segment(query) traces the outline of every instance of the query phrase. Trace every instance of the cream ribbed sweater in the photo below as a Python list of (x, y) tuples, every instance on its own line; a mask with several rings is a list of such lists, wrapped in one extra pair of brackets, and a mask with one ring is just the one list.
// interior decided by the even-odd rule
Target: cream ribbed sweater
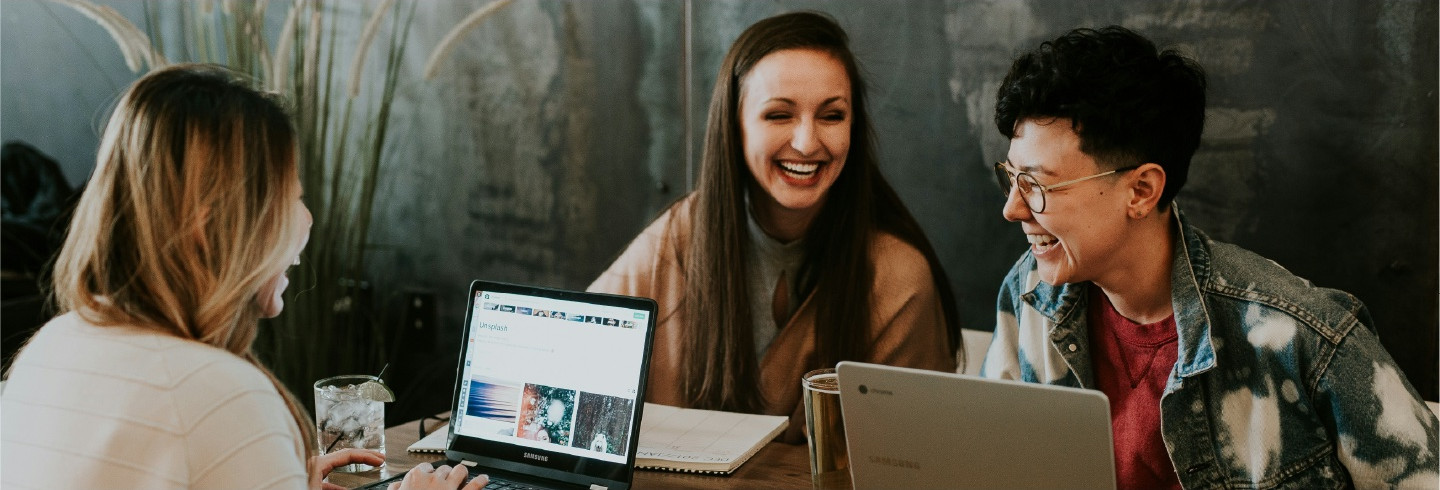
[(17, 357), (0, 402), (0, 439), (3, 443), (1, 484), (6, 489), (41, 488), (198, 488), (213, 489), (306, 488), (306, 469), (297, 453), (298, 430), (285, 407), (284, 401), (262, 372), (234, 354), (203, 344), (139, 328), (94, 326), (72, 313), (57, 317), (42, 328)]

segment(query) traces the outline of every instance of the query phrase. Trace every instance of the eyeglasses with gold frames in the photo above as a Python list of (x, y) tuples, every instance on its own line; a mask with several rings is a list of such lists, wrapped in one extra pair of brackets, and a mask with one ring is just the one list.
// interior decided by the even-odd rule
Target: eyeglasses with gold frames
[(1137, 169), (1140, 165), (1128, 166), (1047, 186), (1039, 183), (1030, 172), (1012, 172), (1009, 162), (998, 162), (994, 165), (997, 181), (1007, 198), (1012, 188), (1018, 186), (1022, 197), (1031, 211), (1038, 214), (1044, 212), (1046, 205), (1046, 193), (1081, 182), (1121, 172)]

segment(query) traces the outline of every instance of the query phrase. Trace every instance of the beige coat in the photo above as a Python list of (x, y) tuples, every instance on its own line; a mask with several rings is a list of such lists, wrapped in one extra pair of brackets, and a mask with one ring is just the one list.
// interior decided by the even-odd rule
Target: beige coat
[[(660, 216), (635, 239), (609, 269), (592, 284), (588, 290), (652, 298), (659, 308), (646, 400), (654, 403), (686, 407), (679, 377), (683, 374), (685, 323), (683, 270), (678, 259), (688, 242), (691, 196)], [(889, 234), (879, 234), (870, 245), (875, 267), (870, 334), (873, 344), (868, 362), (952, 372), (956, 371), (955, 360), (947, 348), (943, 312), (926, 259), (917, 249)], [(788, 323), (782, 326), (760, 362), (760, 390), (766, 403), (763, 413), (790, 416), (790, 426), (781, 439), (794, 444), (804, 442), (804, 420), (800, 376), (817, 366), (813, 325), (817, 314), (812, 295), (805, 298)]]

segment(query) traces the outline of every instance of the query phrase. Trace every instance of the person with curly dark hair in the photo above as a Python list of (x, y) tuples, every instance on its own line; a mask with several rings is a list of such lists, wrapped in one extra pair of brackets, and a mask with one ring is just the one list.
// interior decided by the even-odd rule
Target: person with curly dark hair
[(997, 94), (995, 123), (1010, 142), (1008, 161), (995, 164), (997, 180), (1007, 196), (1003, 217), (1020, 225), (1031, 245), (1007, 275), (998, 296), (995, 335), (981, 372), (987, 377), (1099, 389), (1110, 399), (1117, 480), (1121, 488), (1252, 486), (1306, 488), (1339, 486), (1437, 488), (1437, 421), (1378, 340), (1364, 305), (1350, 293), (1314, 286), (1273, 262), (1233, 245), (1213, 241), (1184, 216), (1173, 199), (1183, 186), (1204, 126), (1207, 78), (1198, 63), (1122, 27), (1073, 30), (1017, 58)]

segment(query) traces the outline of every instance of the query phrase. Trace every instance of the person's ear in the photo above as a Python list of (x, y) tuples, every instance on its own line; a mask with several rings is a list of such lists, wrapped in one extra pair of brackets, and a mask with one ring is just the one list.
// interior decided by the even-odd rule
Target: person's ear
[(1133, 219), (1141, 219), (1150, 215), (1157, 207), (1166, 184), (1166, 175), (1163, 167), (1154, 163), (1146, 163), (1131, 172), (1132, 182), (1130, 188), (1131, 196), (1127, 206), (1127, 215)]

